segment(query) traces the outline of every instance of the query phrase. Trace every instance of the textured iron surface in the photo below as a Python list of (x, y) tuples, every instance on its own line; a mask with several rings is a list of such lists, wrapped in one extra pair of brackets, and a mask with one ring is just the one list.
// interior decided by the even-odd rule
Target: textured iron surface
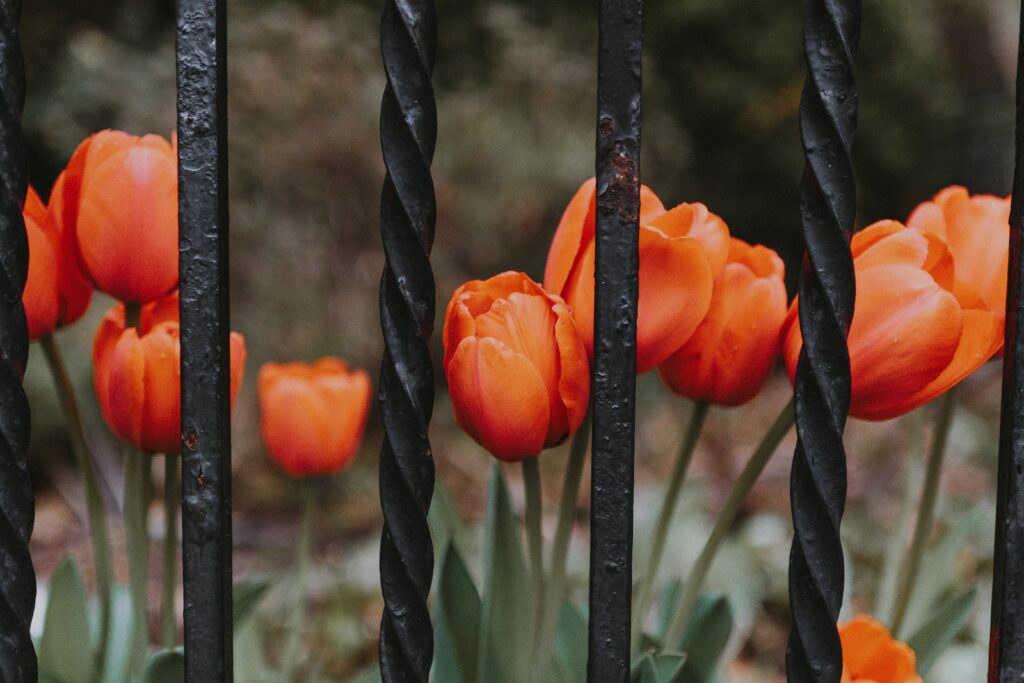
[[(1010, 225), (1007, 308), (998, 465), (997, 516), (995, 533), (994, 566), (988, 679), (990, 683), (1005, 683), (1024, 680), (1024, 501), (1021, 497), (1024, 490), (1024, 336), (1021, 295), (1024, 288), (1024, 263), (1021, 252), (1024, 235), (1024, 41), (1019, 44), (1016, 90), (1016, 166), (1014, 175)], [(1024, 39), (1024, 13), (1022, 13), (1020, 35)]]
[(381, 21), (381, 51), (387, 82), (381, 104), (381, 142), (386, 171), (381, 200), (381, 232), (386, 258), (380, 291), (380, 314), (385, 347), (380, 383), (380, 398), (385, 434), (380, 463), (380, 493), (384, 522), (380, 553), (381, 584), (385, 605), (380, 632), (380, 662), (383, 681), (427, 681), (433, 656), (433, 634), (427, 602), (433, 572), (433, 551), (427, 518), (434, 482), (434, 466), (427, 432), (433, 408), (434, 388), (430, 346), (435, 314), (435, 284), (429, 258), (435, 230), (435, 194), (430, 170), (436, 138), (436, 108), (431, 81), (436, 42), (436, 16), (432, 0), (386, 0)]
[(177, 46), (179, 165), (180, 295), (182, 370), (183, 563), (186, 681), (232, 681), (232, 605), (231, 460), (229, 392), (230, 378), (229, 321), (225, 6), (223, 0), (179, 0)]
[(28, 353), (28, 331), (21, 297), (26, 282), (28, 263), (28, 245), (21, 209), (28, 187), (27, 157), (21, 122), (25, 91), (24, 67), (18, 30), (22, 4), (21, 0), (0, 0), (0, 568), (0, 683), (36, 682), (37, 662), (29, 632), (36, 596), (36, 581), (28, 547), (34, 519), (34, 499), (26, 462), (30, 427), (30, 410), (22, 385)]
[(791, 474), (791, 502), (795, 535), (790, 558), (789, 588), (793, 626), (787, 652), (787, 675), (790, 682), (839, 683), (842, 669), (842, 653), (836, 625), (843, 597), (844, 562), (839, 530), (846, 494), (846, 460), (843, 439), (850, 399), (850, 367), (846, 339), (854, 309), (855, 281), (849, 243), (855, 220), (856, 193), (850, 150), (856, 124), (857, 100), (853, 68), (860, 27), (860, 0), (806, 0), (804, 36), (808, 74), (801, 97), (800, 122), (805, 164), (801, 187), (801, 213), (806, 254), (799, 285), (801, 330), (804, 341), (795, 381), (797, 444)]
[(596, 269), (593, 388), (594, 392), (588, 681), (629, 681), (630, 648), (633, 518), (633, 476), (636, 363), (636, 324), (638, 293), (638, 257), (643, 0), (601, 0), (598, 57)]

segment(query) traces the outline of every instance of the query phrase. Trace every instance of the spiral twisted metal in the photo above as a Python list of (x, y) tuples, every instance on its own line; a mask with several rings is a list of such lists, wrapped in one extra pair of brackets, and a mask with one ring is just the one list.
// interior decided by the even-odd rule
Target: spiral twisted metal
[(427, 432), (434, 400), (433, 366), (430, 351), (435, 312), (435, 286), (429, 258), (435, 227), (435, 196), (430, 170), (436, 138), (436, 108), (431, 81), (436, 42), (436, 16), (432, 0), (386, 0), (381, 23), (381, 50), (387, 81), (381, 108), (381, 140), (386, 172), (381, 201), (381, 229), (386, 261), (380, 289), (380, 312), (385, 348), (381, 374), (380, 397), (385, 434), (380, 463), (380, 494), (384, 520), (380, 556), (381, 584), (385, 605), (380, 634), (380, 662), (383, 681), (427, 681), (433, 656), (433, 635), (427, 603), (433, 569), (433, 551), (427, 518), (434, 482), (434, 466)]
[(839, 683), (842, 669), (842, 652), (836, 624), (843, 597), (844, 567), (839, 528), (846, 497), (846, 463), (843, 436), (850, 400), (850, 364), (846, 340), (854, 308), (855, 281), (849, 243), (855, 219), (855, 186), (850, 150), (856, 124), (857, 104), (853, 67), (860, 27), (860, 0), (808, 0), (805, 7), (804, 39), (808, 73), (801, 99), (800, 120), (805, 166), (801, 187), (801, 209), (806, 255), (800, 281), (800, 325), (804, 341), (795, 382), (797, 444), (791, 474), (791, 501), (795, 535), (791, 552), (789, 582), (793, 626), (787, 652), (787, 675), (790, 682)]
[(30, 411), (22, 385), (28, 354), (27, 324), (21, 298), (27, 277), (28, 251), (22, 208), (28, 185), (26, 148), (20, 123), (25, 91), (23, 59), (18, 32), (22, 4), (20, 0), (0, 0), (0, 568), (0, 682), (7, 683), (36, 682), (37, 662), (29, 631), (36, 595), (35, 575), (28, 547), (34, 520), (34, 500), (26, 462), (30, 427)]

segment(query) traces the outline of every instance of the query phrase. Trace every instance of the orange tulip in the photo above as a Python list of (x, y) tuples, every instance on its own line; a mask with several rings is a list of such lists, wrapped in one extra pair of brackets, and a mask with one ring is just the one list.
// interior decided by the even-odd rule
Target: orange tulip
[[(850, 415), (877, 421), (899, 416), (927, 402), (953, 387), (996, 353), (1002, 344), (1002, 319), (967, 283), (954, 277), (954, 258), (944, 240), (934, 233), (906, 227), (895, 221), (879, 221), (855, 235), (851, 243), (858, 291), (848, 340), (852, 378)], [(794, 377), (802, 341), (797, 312), (798, 301), (794, 301), (787, 318), (784, 351), (788, 373)]]
[(894, 639), (887, 628), (869, 616), (860, 615), (839, 627), (843, 656), (843, 670), (841, 683), (921, 683), (922, 679), (916, 672), (916, 654), (905, 642)]
[[(637, 335), (637, 371), (643, 373), (661, 364), (688, 340), (704, 317), (710, 304), (714, 280), (725, 264), (729, 250), (729, 231), (724, 221), (701, 204), (682, 204), (668, 211), (649, 187), (641, 186), (639, 253), (640, 260)], [(570, 306), (581, 331), (588, 356), (593, 357), (596, 183), (593, 178), (583, 184), (566, 208), (553, 239), (546, 265), (544, 285), (547, 290), (562, 297)]]
[(82, 316), (89, 306), (92, 296), (92, 287), (84, 278), (75, 259), (67, 256), (61, 249), (62, 242), (58, 227), (51, 219), (34, 189), (30, 187), (25, 202), (23, 213), (29, 248), (29, 265), (27, 282), (22, 297), (28, 324), (29, 338), (34, 340), (51, 333), (59, 327), (73, 323)]
[(787, 296), (784, 281), (784, 263), (773, 250), (762, 246), (753, 246), (733, 237), (726, 265), (716, 279), (710, 307), (707, 315), (684, 346), (659, 368), (660, 375), (672, 391), (690, 398), (727, 406), (736, 406), (751, 400), (762, 387), (780, 352), (782, 326), (787, 314)]
[(177, 166), (175, 150), (166, 139), (153, 135), (138, 137), (109, 129), (93, 135), (80, 144), (54, 186), (50, 204), (50, 211), (87, 275), (99, 289), (125, 302), (144, 303), (165, 296), (178, 286)]
[[(93, 347), (93, 381), (101, 413), (114, 433), (145, 451), (153, 453), (175, 453), (179, 451), (181, 438), (180, 365), (179, 326), (177, 320), (177, 296), (171, 296), (143, 307), (139, 328), (125, 328), (123, 305), (115, 305), (106, 315), (98, 328)], [(230, 352), (231, 356), (230, 399), (232, 407), (241, 385), (247, 352), (244, 338), (235, 332), (230, 334)]]
[(456, 290), (448, 304), (443, 332), (444, 364), (455, 417), (466, 432), (502, 461), (517, 461), (538, 455), (542, 449), (560, 443), (579, 428), (589, 404), (589, 365), (583, 339), (565, 301), (549, 293), (523, 273), (507, 272), (484, 281), (472, 280)]
[(326, 357), (311, 364), (297, 363), (265, 363), (259, 372), (258, 389), (261, 412), (261, 431), (264, 443), (270, 455), (287, 474), (294, 477), (307, 477), (333, 474), (346, 466), (357, 453), (366, 424), (371, 398), (371, 382), (368, 374), (361, 369), (351, 370), (341, 359)]

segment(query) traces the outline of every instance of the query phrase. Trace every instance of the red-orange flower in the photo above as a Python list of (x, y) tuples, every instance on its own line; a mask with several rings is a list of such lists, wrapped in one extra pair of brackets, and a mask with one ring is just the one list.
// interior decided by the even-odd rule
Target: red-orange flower
[[(967, 283), (955, 277), (954, 258), (944, 240), (934, 233), (906, 227), (895, 221), (880, 221), (855, 235), (851, 244), (856, 275), (857, 293), (854, 314), (848, 340), (852, 378), (850, 415), (878, 421), (904, 414), (950, 389), (996, 353), (1002, 344), (1002, 319)], [(787, 369), (793, 378), (802, 342), (797, 312), (797, 300), (788, 314), (784, 350)]]
[(447, 307), (443, 336), (444, 365), (455, 416), (465, 431), (500, 460), (515, 461), (538, 455), (542, 449), (559, 443), (579, 428), (589, 403), (589, 363), (581, 334), (564, 300), (549, 293), (523, 273), (507, 272), (484, 281), (472, 280), (455, 291)]
[(843, 654), (843, 670), (841, 683), (921, 683), (922, 679), (916, 672), (916, 654), (907, 644), (894, 638), (886, 627), (870, 617), (861, 615), (840, 626), (839, 631)]
[(329, 475), (345, 467), (355, 456), (361, 442), (370, 406), (371, 386), (369, 375), (361, 369), (350, 370), (343, 360), (331, 357), (325, 357), (311, 364), (297, 363), (265, 363), (259, 372), (258, 389), (261, 411), (261, 430), (264, 443), (270, 455), (285, 472), (294, 477)]
[[(637, 335), (637, 369), (640, 374), (661, 364), (687, 341), (704, 317), (710, 304), (714, 279), (724, 266), (729, 252), (729, 231), (724, 221), (701, 204), (682, 204), (668, 211), (649, 187), (641, 186), (639, 253), (640, 260)], [(570, 306), (581, 332), (589, 357), (593, 356), (596, 182), (593, 178), (584, 183), (567, 206), (552, 242), (545, 271), (544, 285), (547, 290), (562, 297)]]
[[(114, 433), (145, 451), (153, 453), (175, 453), (179, 451), (181, 438), (180, 369), (180, 344), (177, 317), (177, 295), (143, 306), (139, 328), (125, 326), (123, 305), (117, 304), (106, 314), (97, 331), (93, 347), (93, 381), (101, 413)], [(230, 335), (231, 372), (230, 383), (230, 399), (232, 407), (241, 385), (247, 352), (244, 337), (234, 332)]]
[(60, 233), (34, 189), (30, 187), (26, 197), (23, 213), (29, 248), (29, 264), (27, 281), (22, 297), (28, 324), (29, 338), (34, 340), (51, 333), (59, 327), (73, 323), (82, 316), (89, 306), (92, 296), (92, 287), (84, 278), (75, 259), (64, 252)]
[(727, 406), (736, 406), (751, 400), (763, 385), (780, 352), (782, 326), (787, 314), (787, 296), (784, 281), (784, 264), (774, 251), (764, 246), (753, 246), (733, 237), (726, 265), (716, 279), (710, 307), (706, 316), (689, 340), (658, 369), (662, 379), (676, 393), (690, 398)]
[(166, 139), (155, 135), (140, 137), (109, 130), (93, 135), (80, 144), (54, 186), (50, 204), (50, 211), (86, 274), (99, 289), (123, 301), (143, 303), (165, 296), (178, 286), (177, 166), (175, 150)]

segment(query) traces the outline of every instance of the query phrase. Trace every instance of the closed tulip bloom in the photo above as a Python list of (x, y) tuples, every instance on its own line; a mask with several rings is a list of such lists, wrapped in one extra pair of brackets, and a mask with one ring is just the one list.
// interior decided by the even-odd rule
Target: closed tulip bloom
[(689, 340), (659, 368), (660, 375), (672, 391), (686, 397), (725, 406), (736, 406), (751, 400), (762, 387), (780, 353), (782, 326), (787, 316), (787, 296), (784, 281), (784, 264), (774, 251), (764, 246), (753, 246), (733, 237), (726, 264), (716, 279), (709, 311)]
[[(970, 286), (955, 276), (954, 259), (945, 241), (936, 234), (906, 227), (895, 221), (881, 221), (856, 234), (851, 243), (858, 291), (848, 341), (851, 363), (851, 416), (878, 421), (899, 416), (935, 398), (954, 386), (995, 354), (1002, 344), (1002, 319)], [(786, 364), (790, 377), (794, 377), (802, 343), (798, 317), (798, 301), (794, 301), (787, 318), (784, 348)]]
[(843, 657), (843, 669), (841, 683), (921, 683), (922, 679), (916, 672), (916, 654), (907, 644), (894, 638), (885, 626), (868, 616), (860, 615), (839, 626)]
[[(729, 231), (724, 221), (701, 204), (682, 204), (668, 211), (650, 188), (641, 185), (639, 252), (639, 291), (637, 333), (637, 371), (643, 373), (661, 364), (687, 341), (703, 319), (710, 304), (714, 279), (724, 266), (729, 252)], [(581, 332), (589, 358), (593, 356), (595, 267), (596, 183), (592, 178), (582, 185), (565, 210), (551, 245), (545, 270), (544, 285), (549, 292), (559, 295), (569, 304)]]
[(51, 333), (57, 328), (73, 323), (82, 316), (87, 309), (92, 297), (92, 287), (83, 277), (76, 260), (63, 252), (60, 233), (34, 189), (30, 187), (25, 202), (23, 213), (29, 248), (29, 261), (28, 276), (22, 298), (28, 324), (29, 338), (34, 340)]
[(552, 295), (523, 273), (507, 272), (484, 281), (472, 280), (455, 291), (448, 305), (443, 333), (444, 365), (455, 416), (464, 430), (498, 459), (516, 462), (537, 455), (545, 448), (560, 443), (579, 428), (589, 404), (589, 366), (584, 341), (568, 307), (560, 297)]
[(178, 286), (178, 265), (177, 161), (174, 149), (166, 139), (155, 135), (140, 137), (109, 130), (95, 134), (81, 143), (55, 184), (50, 203), (50, 212), (78, 259), (85, 273), (98, 289), (126, 302), (143, 303), (165, 296)]
[(371, 400), (371, 382), (368, 374), (360, 369), (350, 369), (341, 359), (326, 357), (311, 364), (299, 363), (265, 363), (259, 372), (258, 389), (261, 413), (261, 432), (264, 443), (272, 459), (291, 477), (304, 477), (330, 475), (344, 468), (357, 454), (364, 432)]

